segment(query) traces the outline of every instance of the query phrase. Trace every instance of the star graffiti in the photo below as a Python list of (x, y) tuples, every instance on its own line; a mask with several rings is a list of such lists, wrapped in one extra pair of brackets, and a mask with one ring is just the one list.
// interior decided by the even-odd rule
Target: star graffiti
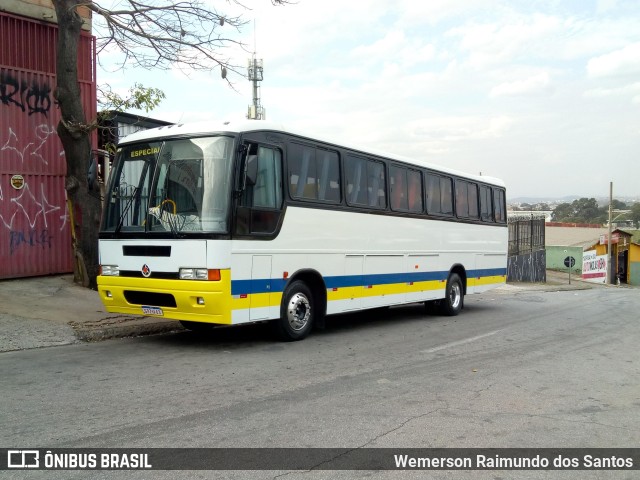
[(19, 195), (10, 199), (10, 203), (17, 207), (8, 221), (0, 213), (0, 219), (7, 229), (11, 230), (17, 214), (21, 211), (26, 217), (31, 228), (34, 228), (39, 217), (41, 214), (45, 225), (48, 229), (47, 214), (61, 210), (61, 206), (57, 206), (50, 203), (45, 195), (44, 184), (41, 182), (39, 192), (41, 198), (36, 198), (28, 184), (21, 189)]

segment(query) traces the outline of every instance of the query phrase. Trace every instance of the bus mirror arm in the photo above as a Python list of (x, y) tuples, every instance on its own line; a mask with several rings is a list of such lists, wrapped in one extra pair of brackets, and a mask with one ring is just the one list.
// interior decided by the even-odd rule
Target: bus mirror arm
[(238, 152), (240, 159), (239, 172), (236, 177), (236, 184), (235, 195), (240, 196), (246, 187), (246, 166), (248, 150), (248, 146), (245, 144), (243, 144), (238, 147)]
[(239, 147), (239, 152), (241, 156), (240, 170), (241, 174), (239, 177), (238, 186), (236, 193), (239, 195), (246, 189), (247, 185), (251, 186), (255, 185), (257, 177), (258, 168), (257, 155), (253, 155), (249, 154), (249, 149), (247, 145), (243, 145)]

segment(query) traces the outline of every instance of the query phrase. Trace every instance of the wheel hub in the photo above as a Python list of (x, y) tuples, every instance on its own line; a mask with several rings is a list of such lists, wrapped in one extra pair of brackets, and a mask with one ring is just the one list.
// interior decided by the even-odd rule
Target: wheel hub
[(452, 307), (457, 309), (461, 301), (461, 291), (460, 286), (456, 283), (451, 287), (450, 294), (450, 304)]
[(311, 307), (309, 301), (306, 296), (301, 293), (296, 293), (291, 298), (287, 307), (287, 319), (292, 329), (298, 331), (304, 328), (310, 319), (311, 313)]

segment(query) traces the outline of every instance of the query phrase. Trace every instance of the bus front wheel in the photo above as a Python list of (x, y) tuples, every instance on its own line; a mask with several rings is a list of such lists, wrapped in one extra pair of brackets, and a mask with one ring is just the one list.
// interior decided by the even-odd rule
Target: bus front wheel
[(280, 339), (284, 341), (294, 341), (304, 339), (310, 332), (313, 326), (314, 318), (314, 305), (312, 293), (306, 283), (296, 280), (289, 285), (284, 292), (282, 300), (280, 318), (273, 322), (276, 335)]
[(445, 297), (440, 304), (441, 312), (447, 316), (454, 316), (458, 315), (463, 307), (464, 295), (464, 291), (462, 281), (459, 275), (453, 272), (448, 278), (445, 293)]

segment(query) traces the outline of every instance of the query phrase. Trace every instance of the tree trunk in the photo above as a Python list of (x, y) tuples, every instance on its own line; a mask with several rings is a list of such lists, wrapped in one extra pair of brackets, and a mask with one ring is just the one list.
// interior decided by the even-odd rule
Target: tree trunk
[(74, 252), (76, 260), (74, 268), (75, 279), (87, 287), (95, 289), (99, 265), (98, 250), (98, 234), (101, 211), (101, 201), (98, 189), (91, 190), (86, 177), (92, 156), (90, 137), (91, 128), (87, 123), (82, 103), (78, 78), (78, 50), (82, 21), (75, 9), (83, 0), (53, 0), (59, 27), (57, 47), (56, 72), (57, 82), (55, 96), (61, 111), (61, 120), (57, 127), (66, 158), (67, 169), (65, 187), (72, 204), (70, 216), (75, 226)]

